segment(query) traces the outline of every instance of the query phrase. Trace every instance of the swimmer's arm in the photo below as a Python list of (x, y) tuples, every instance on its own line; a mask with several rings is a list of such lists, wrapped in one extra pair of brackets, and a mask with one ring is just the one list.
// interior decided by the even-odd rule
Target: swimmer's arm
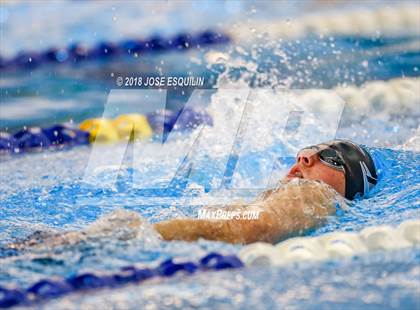
[(258, 220), (213, 220), (191, 219), (187, 218), (183, 219), (176, 219), (160, 222), (153, 225), (165, 240), (175, 240), (194, 241), (201, 238), (211, 240), (222, 241), (232, 243), (250, 243), (258, 241), (264, 241), (271, 242), (277, 230), (272, 228), (275, 224), (267, 212), (261, 212)]
[(174, 219), (157, 223), (153, 226), (160, 233), (165, 240), (176, 240), (193, 241), (200, 238), (227, 242), (232, 243), (243, 243), (243, 244), (261, 241), (273, 243), (290, 234), (301, 233), (320, 224), (326, 217), (334, 212), (332, 196), (322, 188), (314, 190), (308, 185), (302, 185), (298, 188), (292, 189), (289, 188), (287, 192), (280, 192), (272, 193), (270, 198), (258, 203), (258, 207), (261, 211), (258, 219), (254, 220), (235, 219), (229, 220)]

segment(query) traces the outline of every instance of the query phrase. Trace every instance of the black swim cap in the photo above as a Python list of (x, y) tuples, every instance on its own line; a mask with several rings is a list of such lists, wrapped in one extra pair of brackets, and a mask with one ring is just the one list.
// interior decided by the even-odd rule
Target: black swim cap
[(372, 158), (368, 152), (361, 146), (348, 140), (337, 139), (324, 143), (320, 144), (336, 151), (341, 158), (344, 164), (345, 176), (345, 198), (352, 200), (358, 193), (362, 196), (366, 195), (369, 191), (372, 188), (377, 184), (377, 172)]

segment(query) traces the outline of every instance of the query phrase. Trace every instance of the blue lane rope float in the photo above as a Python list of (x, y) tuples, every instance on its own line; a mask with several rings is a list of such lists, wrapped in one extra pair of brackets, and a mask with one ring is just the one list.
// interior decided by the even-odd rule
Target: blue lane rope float
[(48, 138), (52, 145), (71, 144), (78, 145), (82, 145), (87, 144), (87, 139), (88, 135), (87, 133), (70, 127), (62, 124), (54, 125), (43, 129), (42, 131), (44, 135)]
[(171, 110), (166, 109), (162, 109), (149, 114), (147, 116), (149, 123), (152, 128), (154, 132), (159, 133), (170, 132), (173, 126), (173, 120), (176, 116), (176, 112)]
[(207, 30), (196, 34), (181, 33), (169, 38), (164, 38), (157, 35), (151, 37), (143, 40), (137, 39), (131, 39), (116, 43), (110, 42), (100, 42), (95, 46), (91, 48), (79, 43), (76, 43), (64, 48), (50, 48), (41, 52), (31, 52), (25, 51), (19, 52), (16, 56), (9, 59), (0, 56), (0, 70), (15, 69), (32, 69), (43, 64), (52, 63), (58, 64), (71, 63), (77, 63), (88, 60), (103, 60), (118, 56), (124, 56), (134, 55), (140, 53), (152, 53), (170, 51), (181, 51), (193, 48), (199, 48), (207, 45), (224, 44), (232, 41), (228, 35), (210, 30)]
[(4, 132), (0, 132), (0, 153), (9, 153), (14, 154), (45, 149), (52, 147), (72, 146), (89, 144), (89, 133), (64, 124), (60, 124), (44, 128), (36, 127), (21, 130), (12, 135)]
[(167, 110), (161, 110), (148, 114), (147, 118), (154, 132), (159, 133), (168, 133), (172, 131), (172, 130), (185, 131), (191, 130), (202, 124), (213, 126), (213, 121), (210, 115), (204, 111), (199, 111), (189, 108), (185, 108), (182, 110), (177, 111)]
[(152, 137), (153, 134), (167, 134), (173, 130), (181, 132), (185, 132), (193, 129), (202, 124), (212, 126), (213, 122), (211, 116), (204, 111), (199, 111), (189, 108), (185, 108), (181, 111), (161, 110), (146, 115), (138, 114), (124, 114), (120, 115), (113, 120), (101, 118), (87, 119), (80, 124), (78, 129), (69, 125), (63, 124), (59, 124), (44, 128), (36, 127), (21, 130), (12, 135), (5, 132), (0, 132), (0, 154), (14, 154), (44, 150), (50, 148), (58, 148), (87, 145), (95, 141), (102, 142), (115, 142), (123, 140), (135, 141), (137, 139), (146, 139)]
[(177, 113), (171, 118), (170, 122), (173, 129), (183, 131), (190, 130), (195, 128), (199, 125), (203, 124), (211, 126), (213, 125), (213, 121), (209, 114), (205, 113), (201, 111), (194, 111), (193, 109), (185, 108)]
[(194, 262), (188, 261), (180, 263), (175, 263), (172, 258), (164, 261), (154, 268), (137, 268), (134, 266), (129, 266), (122, 268), (120, 272), (103, 275), (97, 275), (93, 273), (85, 273), (68, 277), (63, 279), (44, 279), (37, 282), (25, 289), (19, 288), (8, 288), (0, 286), (0, 308), (8, 308), (19, 305), (29, 305), (41, 301), (45, 301), (72, 293), (77, 292), (82, 292), (96, 289), (120, 287), (129, 283), (139, 283), (152, 278), (162, 278), (174, 276), (180, 272), (189, 275), (199, 272), (214, 271), (239, 268), (244, 266), (241, 260), (235, 255), (224, 255), (214, 252), (212, 252), (201, 258), (199, 262)]

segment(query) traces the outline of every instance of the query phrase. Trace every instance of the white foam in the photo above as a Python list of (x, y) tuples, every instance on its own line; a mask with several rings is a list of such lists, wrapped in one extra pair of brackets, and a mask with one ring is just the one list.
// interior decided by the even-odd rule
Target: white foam
[(401, 149), (408, 151), (413, 151), (420, 152), (420, 124), (419, 127), (416, 129), (411, 137), (409, 137), (401, 147)]
[[(259, 89), (255, 91), (256, 95), (249, 98), (254, 109), (252, 117), (252, 133), (244, 141), (248, 142), (244, 148), (257, 151), (263, 150), (275, 143), (286, 145), (291, 150), (289, 155), (294, 156), (292, 154), (298, 146), (293, 144), (299, 143), (303, 146), (315, 143), (314, 139), (327, 140), (333, 138), (338, 127), (338, 123), (331, 118), (341, 118), (340, 125), (340, 130), (350, 129), (349, 138), (357, 138), (361, 134), (368, 137), (371, 145), (389, 146), (388, 140), (392, 141), (397, 140), (393, 145), (404, 143), (407, 133), (413, 126), (420, 115), (420, 80), (416, 78), (399, 78), (386, 81), (371, 81), (358, 86), (339, 86), (333, 89), (319, 89), (287, 90), (281, 89), (271, 90)], [(224, 85), (220, 85), (219, 91), (212, 98), (208, 110), (214, 120), (213, 135), (217, 146), (217, 137), (223, 136), (226, 125), (229, 120), (229, 115), (242, 114), (242, 111), (235, 97), (224, 96), (223, 90)], [(294, 138), (286, 135), (283, 130), (289, 111), (301, 111), (307, 109), (312, 113), (305, 113)], [(345, 112), (341, 115), (337, 109), (345, 103)], [(243, 81), (239, 81), (235, 86), (242, 91)], [(329, 128), (321, 128), (321, 124), (330, 124)], [(416, 139), (409, 143), (415, 149)], [(357, 128), (361, 132), (356, 132), (357, 136), (351, 136)], [(361, 127), (355, 125), (366, 121)], [(362, 132), (368, 128), (370, 132)], [(418, 131), (414, 136), (419, 136)], [(328, 115), (331, 119), (327, 120)]]

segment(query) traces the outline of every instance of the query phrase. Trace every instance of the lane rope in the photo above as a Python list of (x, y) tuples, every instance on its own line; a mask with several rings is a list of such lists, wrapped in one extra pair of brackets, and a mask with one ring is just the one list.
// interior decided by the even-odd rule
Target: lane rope
[(370, 9), (362, 9), (344, 10), (339, 12), (335, 11), (328, 14), (308, 14), (290, 21), (286, 20), (278, 22), (261, 22), (241, 24), (231, 28), (231, 36), (237, 40), (246, 42), (255, 38), (256, 34), (264, 34), (273, 39), (279, 38), (294, 39), (302, 37), (309, 34), (313, 34), (321, 36), (342, 35), (355, 37), (359, 36), (363, 37), (396, 36), (402, 35), (407, 36), (418, 36), (420, 33), (420, 20), (418, 16), (418, 5), (401, 5), (399, 6), (388, 6), (380, 8)]
[(7, 59), (0, 55), (0, 70), (21, 69), (33, 69), (42, 65), (49, 64), (77, 64), (81, 62), (97, 60), (106, 60), (113, 57), (128, 56), (137, 58), (141, 54), (149, 53), (148, 54), (172, 51), (185, 51), (189, 49), (198, 48), (210, 45), (225, 44), (231, 41), (230, 37), (225, 34), (211, 30), (207, 30), (199, 33), (180, 33), (168, 38), (164, 38), (158, 35), (153, 36), (145, 39), (130, 39), (120, 42), (100, 42), (96, 45), (90, 48), (81, 43), (77, 43), (61, 48), (54, 47), (40, 52), (30, 51), (24, 51), (20, 52), (14, 57)]
[(109, 274), (104, 274), (84, 273), (66, 278), (62, 279), (44, 279), (37, 282), (25, 289), (19, 288), (7, 288), (0, 286), (0, 308), (8, 308), (20, 305), (31, 305), (38, 302), (60, 297), (77, 292), (84, 292), (97, 289), (121, 287), (130, 283), (140, 283), (153, 278), (165, 278), (172, 277), (180, 273), (187, 275), (202, 272), (241, 268), (243, 265), (239, 258), (234, 255), (223, 255), (212, 251), (197, 262), (188, 261), (182, 262), (176, 262), (172, 259), (165, 260), (154, 268), (138, 268), (134, 266), (127, 266), (122, 268), (120, 272)]
[(290, 264), (303, 261), (320, 261), (339, 258), (349, 257), (382, 250), (395, 250), (420, 245), (420, 219), (403, 221), (397, 228), (385, 225), (368, 227), (359, 232), (335, 232), (315, 237), (299, 237), (289, 239), (276, 245), (259, 242), (244, 247), (239, 254), (239, 258), (247, 265), (272, 265), (277, 266)]
[(397, 228), (385, 225), (368, 227), (359, 232), (335, 232), (315, 237), (301, 237), (289, 239), (276, 245), (259, 242), (243, 247), (238, 256), (232, 255), (224, 255), (214, 252), (209, 253), (197, 262), (186, 261), (182, 262), (175, 262), (172, 258), (164, 261), (154, 268), (138, 268), (134, 266), (123, 267), (120, 272), (106, 274), (84, 273), (64, 278), (40, 280), (26, 288), (9, 288), (0, 286), (0, 308), (8, 308), (18, 305), (30, 305), (38, 302), (60, 297), (73, 293), (105, 288), (115, 288), (131, 283), (140, 283), (153, 278), (168, 278), (180, 273), (187, 275), (202, 272), (241, 268), (245, 266), (266, 265), (280, 266), (305, 261), (323, 261), (331, 259), (350, 257), (382, 250), (396, 250), (420, 245), (420, 219), (403, 221)]
[(18, 154), (28, 152), (34, 152), (52, 148), (58, 149), (82, 145), (87, 145), (97, 141), (101, 143), (114, 143), (120, 141), (132, 141), (149, 139), (155, 134), (166, 134), (173, 130), (183, 132), (191, 130), (202, 124), (213, 125), (212, 118), (204, 111), (199, 111), (184, 107), (183, 111), (161, 110), (145, 115), (133, 113), (120, 115), (113, 119), (101, 118), (97, 118), (87, 119), (79, 124), (79, 129), (69, 124), (59, 124), (43, 128), (39, 127), (26, 128), (17, 132), (12, 135), (6, 132), (0, 132), (0, 154)]

